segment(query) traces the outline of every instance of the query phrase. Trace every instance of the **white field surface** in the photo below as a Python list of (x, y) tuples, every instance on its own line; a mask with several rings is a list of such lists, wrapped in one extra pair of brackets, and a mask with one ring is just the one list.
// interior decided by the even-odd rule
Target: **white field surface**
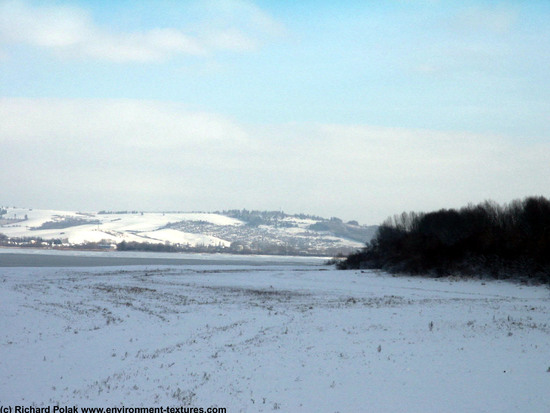
[(187, 244), (195, 246), (200, 244), (205, 245), (222, 245), (226, 247), (229, 247), (231, 243), (225, 240), (212, 236), (201, 234), (196, 234), (188, 233), (172, 229), (162, 229), (157, 231), (147, 232), (143, 232), (144, 235), (153, 241), (163, 242), (167, 241), (173, 244)]
[(228, 412), (257, 412), (279, 410), (285, 412), (550, 412), (550, 290), (545, 286), (524, 286), (510, 282), (396, 277), (382, 273), (355, 271), (338, 271), (318, 265), (307, 264), (291, 266), (224, 265), (70, 268), (0, 268), (0, 400), (2, 405), (47, 406), (56, 405), (150, 407), (159, 406), (226, 407)]

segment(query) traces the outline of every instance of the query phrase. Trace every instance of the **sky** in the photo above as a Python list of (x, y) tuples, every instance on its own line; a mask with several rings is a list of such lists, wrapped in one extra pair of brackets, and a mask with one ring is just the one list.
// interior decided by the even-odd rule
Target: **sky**
[(0, 1), (0, 205), (49, 209), (81, 210), (208, 211), (245, 208), (333, 216), (370, 225), (405, 211), (429, 211), (491, 200), (502, 203), (534, 195), (550, 196), (550, 1), (325, 1), (169, 0)]

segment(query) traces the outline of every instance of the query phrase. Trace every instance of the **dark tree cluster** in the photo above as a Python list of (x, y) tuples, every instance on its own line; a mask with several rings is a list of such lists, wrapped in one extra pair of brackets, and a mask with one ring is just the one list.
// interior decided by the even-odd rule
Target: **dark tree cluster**
[(241, 210), (225, 210), (221, 212), (215, 212), (230, 217), (235, 218), (247, 223), (247, 225), (256, 227), (260, 225), (269, 225), (277, 227), (296, 227), (297, 225), (291, 222), (280, 222), (286, 218), (312, 219), (315, 220), (326, 220), (318, 216), (303, 214), (295, 214), (293, 215), (287, 214), (281, 211), (268, 211), (250, 210), (243, 209)]
[[(134, 214), (138, 214), (141, 212), (139, 211), (134, 210), (132, 211), (125, 210), (117, 211), (112, 211), (102, 210), (97, 213), (101, 215), (119, 214), (117, 215)], [(143, 212), (140, 213), (143, 215)]]
[(164, 252), (177, 252), (182, 250), (175, 246), (167, 244), (157, 243), (135, 242), (129, 242), (123, 241), (120, 243), (116, 244), (116, 249), (119, 251), (141, 251)]
[(378, 227), (376, 226), (360, 226), (356, 221), (352, 221), (345, 223), (341, 220), (337, 218), (330, 218), (332, 219), (316, 223), (308, 226), (308, 229), (316, 231), (329, 232), (336, 236), (360, 242), (365, 242), (372, 239)]
[[(90, 220), (79, 218), (67, 217), (61, 220), (53, 221), (48, 221), (43, 223), (38, 227), (32, 227), (29, 229), (34, 230), (57, 229), (63, 229), (83, 225), (99, 225), (101, 221), (97, 220)], [(27, 216), (24, 217), (27, 219)]]
[[(117, 251), (136, 251), (159, 252), (177, 252), (200, 253), (227, 253), (236, 254), (289, 255), (301, 255), (305, 256), (309, 255), (316, 256), (320, 254), (314, 251), (307, 253), (299, 250), (295, 247), (290, 245), (265, 242), (253, 242), (248, 245), (238, 242), (233, 242), (229, 248), (222, 245), (200, 245), (193, 246), (176, 244), (178, 245), (165, 243), (133, 242), (122, 241), (121, 243), (116, 244)], [(331, 250), (329, 249), (328, 254), (337, 253), (337, 249)]]
[(116, 251), (136, 251), (159, 252), (189, 252), (212, 253), (226, 252), (224, 246), (207, 245), (187, 246), (168, 244), (170, 243), (160, 243), (138, 242), (133, 241), (131, 242), (122, 241), (121, 243), (116, 244)]
[(273, 225), (274, 223), (283, 224), (278, 221), (290, 216), (280, 211), (261, 211), (253, 210), (251, 211), (244, 209), (241, 210), (233, 210), (223, 211), (219, 214), (224, 215), (229, 217), (238, 219), (244, 222), (248, 225), (254, 227), (261, 225)]
[(522, 277), (550, 283), (550, 201), (543, 197), (530, 197), (523, 200), (517, 200), (507, 205), (502, 206), (490, 201), (477, 205), (470, 205), (459, 210), (445, 209), (428, 213), (404, 213), (387, 220), (380, 226), (375, 236), (363, 249), (352, 254), (338, 264), (340, 269), (367, 268), (414, 274), (429, 274), (440, 276), (453, 274), (491, 276), (497, 278)]

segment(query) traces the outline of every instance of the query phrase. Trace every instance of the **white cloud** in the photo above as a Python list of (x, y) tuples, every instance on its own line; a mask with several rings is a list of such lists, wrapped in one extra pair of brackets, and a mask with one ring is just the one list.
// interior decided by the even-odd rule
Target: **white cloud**
[(0, 2), (0, 43), (10, 43), (23, 44), (46, 49), (63, 56), (75, 58), (91, 58), (116, 62), (158, 62), (180, 55), (209, 55), (219, 50), (238, 51), (248, 51), (257, 49), (265, 36), (276, 31), (277, 23), (255, 6), (244, 2), (222, 2), (217, 5), (218, 15), (225, 18), (201, 26), (196, 34), (192, 36), (177, 28), (156, 28), (149, 30), (130, 32), (115, 31), (97, 24), (85, 10), (76, 7), (60, 6), (32, 6), (26, 2), (18, 0)]
[(146, 147), (169, 148), (190, 145), (219, 143), (234, 144), (245, 141), (247, 137), (246, 132), (239, 126), (225, 118), (211, 113), (189, 111), (184, 106), (153, 101), (114, 100), (0, 98), (0, 113), (2, 118), (10, 120), (0, 124), (0, 142), (6, 142), (60, 144), (70, 141), (85, 143), (92, 142), (96, 144), (117, 147), (123, 150), (129, 147)]
[(92, 28), (88, 16), (78, 9), (60, 6), (54, 7), (33, 8), (20, 1), (8, 1), (0, 3), (0, 33), (4, 41), (24, 42), (38, 46), (57, 48), (58, 47), (70, 47), (82, 42), (87, 37), (91, 35)]
[(0, 192), (14, 198), (12, 202), (29, 206), (82, 209), (125, 208), (150, 209), (196, 209), (211, 210), (235, 207), (270, 209), (282, 208), (290, 212), (306, 212), (376, 223), (388, 216), (406, 210), (428, 210), (446, 207), (456, 207), (490, 198), (503, 202), (532, 194), (548, 195), (550, 184), (550, 144), (527, 145), (518, 143), (504, 137), (428, 130), (377, 127), (366, 125), (317, 124), (247, 125), (219, 115), (192, 111), (184, 106), (153, 101), (21, 99), (0, 99), (0, 118), (8, 120), (0, 123), (0, 163), (8, 173), (0, 175)]
[(161, 61), (176, 55), (201, 55), (206, 53), (206, 50), (195, 40), (174, 29), (156, 29), (141, 33), (112, 34), (107, 32), (101, 33), (96, 33), (91, 41), (87, 42), (85, 46), (71, 52), (76, 53), (80, 53), (90, 57), (119, 62), (136, 61), (140, 62)]
[(96, 25), (85, 11), (74, 7), (53, 6), (33, 7), (21, 1), (8, 1), (0, 4), (0, 40), (7, 42), (22, 43), (37, 47), (41, 47), (67, 56), (78, 57), (89, 57), (119, 62), (134, 61), (146, 62), (163, 60), (177, 54), (194, 55), (206, 53), (203, 47), (194, 39), (175, 29), (157, 29), (134, 33), (114, 32)]

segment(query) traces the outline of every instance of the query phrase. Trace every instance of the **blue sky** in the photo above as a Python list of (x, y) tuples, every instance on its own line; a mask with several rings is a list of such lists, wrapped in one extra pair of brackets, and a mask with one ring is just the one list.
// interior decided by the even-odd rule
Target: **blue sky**
[(529, 195), (550, 196), (550, 81), (550, 3), (543, 1), (467, 1), (303, 2), (226, 0), (214, 1), (0, 1), (0, 163), (20, 172), (0, 177), (1, 203), (39, 208), (181, 210), (210, 210), (230, 208), (280, 209), (353, 219), (372, 224), (402, 210), (430, 210), (492, 199), (502, 203)]

